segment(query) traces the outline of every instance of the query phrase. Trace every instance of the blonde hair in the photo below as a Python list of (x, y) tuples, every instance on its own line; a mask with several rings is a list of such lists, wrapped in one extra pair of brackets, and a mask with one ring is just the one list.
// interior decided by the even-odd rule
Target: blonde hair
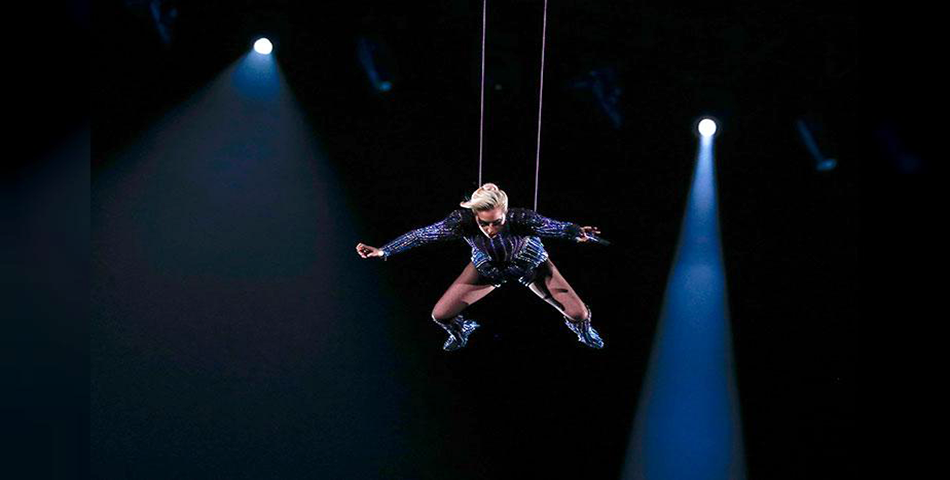
[(461, 202), (459, 206), (477, 211), (486, 211), (495, 209), (497, 207), (501, 207), (504, 211), (508, 211), (508, 199), (507, 194), (496, 185), (492, 183), (485, 183), (479, 188), (475, 190), (468, 201)]

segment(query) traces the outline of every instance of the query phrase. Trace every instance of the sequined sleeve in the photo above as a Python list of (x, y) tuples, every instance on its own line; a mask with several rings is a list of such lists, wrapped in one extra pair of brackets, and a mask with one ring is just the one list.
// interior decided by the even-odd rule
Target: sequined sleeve
[(580, 226), (571, 222), (564, 222), (545, 217), (529, 209), (518, 209), (517, 216), (517, 221), (535, 235), (545, 238), (558, 238), (568, 240), (575, 240), (582, 235), (582, 230)]
[(457, 210), (453, 212), (443, 220), (431, 225), (413, 230), (398, 237), (380, 248), (384, 254), (384, 259), (388, 259), (389, 256), (403, 252), (412, 248), (439, 241), (444, 241), (462, 238), (460, 226), (462, 221), (462, 212)]

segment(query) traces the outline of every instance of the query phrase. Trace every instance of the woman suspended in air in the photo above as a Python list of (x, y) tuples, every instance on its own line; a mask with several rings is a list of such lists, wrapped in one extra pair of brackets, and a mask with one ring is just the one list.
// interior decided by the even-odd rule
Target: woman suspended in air
[(598, 333), (591, 325), (591, 310), (579, 297), (551, 261), (540, 238), (558, 238), (580, 242), (599, 241), (597, 228), (547, 218), (530, 209), (508, 208), (508, 196), (494, 184), (486, 183), (476, 190), (470, 198), (440, 222), (408, 232), (380, 248), (359, 243), (355, 248), (362, 258), (386, 258), (414, 247), (437, 241), (462, 239), (472, 248), (471, 261), (438, 301), (432, 311), (431, 318), (450, 334), (442, 349), (452, 351), (466, 346), (469, 337), (479, 324), (462, 316), (463, 310), (507, 282), (516, 281), (530, 289), (562, 314), (566, 325), (578, 336), (578, 341), (592, 348), (602, 348), (604, 344)]

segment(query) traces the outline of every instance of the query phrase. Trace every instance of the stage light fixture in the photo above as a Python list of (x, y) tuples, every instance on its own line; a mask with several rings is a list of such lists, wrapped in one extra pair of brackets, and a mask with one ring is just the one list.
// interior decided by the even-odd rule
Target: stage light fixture
[(258, 53), (262, 55), (268, 55), (272, 53), (273, 49), (273, 44), (266, 38), (259, 38), (254, 44), (254, 50)]
[(699, 122), (698, 126), (698, 130), (701, 135), (705, 137), (711, 137), (716, 133), (717, 129), (717, 125), (715, 121), (709, 118), (705, 118)]

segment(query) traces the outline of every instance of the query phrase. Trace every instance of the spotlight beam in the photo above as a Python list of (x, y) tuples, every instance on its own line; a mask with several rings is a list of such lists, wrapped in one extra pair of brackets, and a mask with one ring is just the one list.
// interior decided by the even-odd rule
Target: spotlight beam
[(668, 285), (648, 371), (645, 379), (624, 471), (623, 479), (702, 480), (742, 480), (745, 474), (739, 412), (732, 361), (725, 279), (720, 242), (713, 156), (713, 138), (710, 134), (701, 137), (694, 175), (677, 251)]

